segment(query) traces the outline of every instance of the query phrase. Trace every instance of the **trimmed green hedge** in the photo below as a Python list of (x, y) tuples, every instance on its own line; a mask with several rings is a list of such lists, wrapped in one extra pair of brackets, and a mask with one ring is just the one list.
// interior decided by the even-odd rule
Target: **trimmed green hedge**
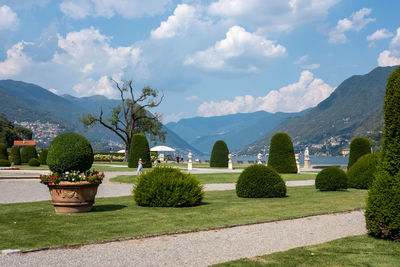
[(40, 166), (40, 163), (38, 159), (34, 158), (33, 158), (28, 161), (28, 165), (31, 166), (37, 167)]
[(124, 159), (124, 153), (112, 152), (94, 152), (94, 161), (110, 161), (110, 157), (112, 154), (113, 158), (112, 161), (115, 162), (122, 162)]
[(138, 162), (141, 157), (142, 160), (144, 169), (145, 168), (150, 168), (152, 167), (152, 163), (151, 161), (149, 144), (145, 135), (143, 134), (134, 134), (131, 141), (129, 158), (128, 163), (128, 167), (131, 168), (137, 168), (138, 166)]
[(21, 157), (21, 162), (24, 163), (28, 163), (28, 161), (32, 158), (38, 158), (38, 156), (37, 151), (35, 146), (24, 146), (21, 151), (20, 153)]
[(222, 140), (217, 140), (214, 144), (211, 154), (210, 161), (210, 167), (228, 167), (228, 160), (229, 150), (226, 143)]
[(47, 161), (48, 149), (42, 149), (41, 153), (39, 155), (39, 163), (42, 165), (46, 165), (47, 163)]
[(236, 186), (236, 193), (238, 197), (253, 198), (263, 198), (282, 197), (286, 196), (287, 189), (285, 183), (279, 174), (275, 170), (269, 167), (259, 164), (248, 166), (241, 174), (238, 179)]
[(182, 207), (195, 206), (200, 204), (204, 195), (203, 188), (198, 179), (190, 174), (186, 174), (175, 168), (163, 167), (157, 167), (152, 170), (138, 177), (137, 183), (133, 190), (133, 197), (139, 206), (162, 207)]
[(48, 152), (47, 161), (49, 168), (52, 172), (60, 174), (64, 173), (68, 171), (76, 171), (83, 172), (88, 170), (91, 168), (93, 161), (93, 151), (90, 143), (87, 138), (76, 133), (65, 133), (58, 136), (54, 139), (50, 145)]
[(6, 159), (0, 159), (0, 167), (10, 167), (11, 165), (10, 161)]
[(316, 177), (315, 182), (316, 189), (318, 189), (322, 191), (333, 191), (347, 189), (348, 187), (348, 180), (345, 172), (339, 168), (335, 166), (331, 166), (324, 169), (320, 172), (318, 174)]
[(17, 146), (13, 146), (11, 147), (10, 156), (10, 161), (12, 161), (14, 165), (21, 165), (21, 161), (20, 148)]
[(358, 138), (353, 139), (350, 145), (350, 152), (348, 164), (347, 169), (349, 170), (353, 164), (355, 164), (360, 157), (366, 154), (371, 153), (371, 147), (370, 143), (368, 139), (362, 137), (358, 137)]
[(274, 169), (279, 173), (297, 173), (297, 168), (294, 151), (293, 144), (289, 135), (282, 132), (277, 132), (271, 139), (269, 153), (268, 161), (268, 165)]
[(0, 159), (8, 160), (8, 157), (7, 148), (6, 144), (2, 143), (0, 143)]
[(377, 169), (378, 161), (381, 153), (370, 153), (364, 155), (359, 158), (355, 164), (349, 169), (347, 173), (348, 179), (348, 184), (350, 188), (365, 189), (369, 189), (374, 179)]

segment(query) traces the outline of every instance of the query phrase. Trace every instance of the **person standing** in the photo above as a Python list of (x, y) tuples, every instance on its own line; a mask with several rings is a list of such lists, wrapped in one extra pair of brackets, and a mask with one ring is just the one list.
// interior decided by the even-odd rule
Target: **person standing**
[(143, 170), (143, 163), (141, 159), (142, 158), (139, 158), (137, 171), (137, 175), (141, 175)]

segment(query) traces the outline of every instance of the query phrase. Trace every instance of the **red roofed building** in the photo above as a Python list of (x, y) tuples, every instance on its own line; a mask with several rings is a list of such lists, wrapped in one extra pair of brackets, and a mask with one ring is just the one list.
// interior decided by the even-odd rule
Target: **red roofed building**
[(15, 140), (14, 142), (14, 146), (36, 146), (36, 141), (28, 140), (22, 140), (24, 141), (19, 140)]

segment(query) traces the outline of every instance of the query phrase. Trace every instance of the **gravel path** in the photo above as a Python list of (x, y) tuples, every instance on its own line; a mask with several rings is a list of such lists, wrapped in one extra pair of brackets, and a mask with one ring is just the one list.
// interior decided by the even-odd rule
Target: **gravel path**
[(345, 213), (314, 216), (298, 219), (273, 222), (215, 230), (196, 232), (192, 233), (171, 235), (94, 245), (88, 245), (75, 249), (65, 249), (42, 251), (33, 253), (0, 255), (0, 266), (204, 266), (247, 257), (250, 258), (259, 255), (268, 254), (279, 251), (283, 251), (297, 247), (321, 243), (348, 236), (361, 235), (366, 233), (364, 216), (362, 210)]

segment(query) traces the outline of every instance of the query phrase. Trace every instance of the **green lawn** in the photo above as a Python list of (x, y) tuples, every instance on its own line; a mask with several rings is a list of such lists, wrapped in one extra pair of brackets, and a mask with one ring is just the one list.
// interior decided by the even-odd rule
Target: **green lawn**
[(4, 204), (0, 205), (0, 249), (25, 249), (67, 244), (102, 241), (115, 238), (132, 237), (141, 235), (208, 228), (238, 224), (292, 218), (303, 216), (363, 208), (367, 194), (367, 190), (353, 190), (334, 192), (321, 192), (312, 187), (304, 187), (288, 188), (288, 197), (283, 198), (255, 199), (237, 198), (234, 191), (206, 192), (202, 205), (188, 208), (150, 208), (137, 206), (131, 197), (98, 198), (92, 212), (69, 215), (56, 215), (50, 201), (26, 203)]
[(231, 267), (236, 266), (283, 266), (287, 267), (308, 266), (400, 266), (400, 242), (396, 242), (387, 240), (376, 239), (366, 235), (363, 236), (349, 237), (336, 240), (318, 245), (304, 247), (292, 249), (284, 252), (280, 252), (248, 259), (242, 259), (212, 266), (218, 267), (227, 266)]
[[(194, 174), (199, 179), (202, 184), (223, 183), (233, 183), (237, 182), (240, 173), (216, 173), (212, 174)], [(281, 174), (282, 178), (286, 181), (293, 180), (306, 180), (315, 179), (316, 174)], [(110, 179), (110, 181), (115, 182), (124, 183), (128, 183), (132, 184), (136, 182), (136, 175), (122, 175)]]

